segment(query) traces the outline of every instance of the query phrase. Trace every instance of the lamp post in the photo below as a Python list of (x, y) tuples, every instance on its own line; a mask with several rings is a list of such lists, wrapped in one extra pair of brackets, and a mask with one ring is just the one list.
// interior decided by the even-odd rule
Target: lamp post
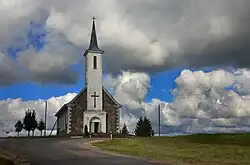
[(47, 124), (47, 101), (45, 99), (45, 122), (44, 120), (45, 124), (44, 136), (46, 136)]
[(160, 124), (161, 116), (160, 118), (161, 113), (160, 108), (160, 103), (158, 106), (158, 133), (160, 137)]

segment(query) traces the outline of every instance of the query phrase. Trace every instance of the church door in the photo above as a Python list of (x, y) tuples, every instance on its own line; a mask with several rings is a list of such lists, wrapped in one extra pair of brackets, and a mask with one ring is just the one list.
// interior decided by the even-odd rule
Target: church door
[(94, 133), (98, 133), (99, 131), (99, 122), (95, 122), (94, 125)]
[(100, 132), (100, 128), (101, 122), (100, 124), (100, 119), (96, 117), (93, 117), (90, 121), (89, 125), (90, 123), (90, 132), (93, 133), (99, 133)]

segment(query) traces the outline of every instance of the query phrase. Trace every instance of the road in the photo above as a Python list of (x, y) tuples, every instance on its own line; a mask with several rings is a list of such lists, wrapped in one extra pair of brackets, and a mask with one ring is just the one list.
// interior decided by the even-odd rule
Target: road
[(100, 152), (98, 150), (92, 149), (86, 144), (91, 140), (87, 139), (28, 139), (30, 140), (24, 139), (15, 139), (17, 140), (11, 139), (13, 140), (0, 141), (0, 147), (6, 147), (14, 150), (25, 158), (33, 165), (162, 165), (159, 163), (146, 161), (134, 158), (128, 157), (111, 155), (106, 153)]

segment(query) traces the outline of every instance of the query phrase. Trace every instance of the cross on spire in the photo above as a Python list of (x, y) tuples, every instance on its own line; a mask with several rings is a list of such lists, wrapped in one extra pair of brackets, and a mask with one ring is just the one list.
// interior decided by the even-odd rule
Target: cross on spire
[(94, 16), (93, 15), (92, 20), (95, 21), (96, 17)]
[(96, 98), (100, 96), (96, 94), (96, 93), (95, 91), (93, 95), (90, 96), (94, 98), (94, 108), (96, 108)]

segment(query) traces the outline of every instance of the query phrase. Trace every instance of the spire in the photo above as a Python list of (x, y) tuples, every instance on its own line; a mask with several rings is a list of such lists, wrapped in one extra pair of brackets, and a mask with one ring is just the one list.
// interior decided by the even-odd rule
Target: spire
[(85, 51), (84, 56), (85, 56), (90, 52), (99, 53), (97, 54), (102, 54), (105, 52), (101, 50), (100, 50), (98, 46), (96, 33), (95, 24), (95, 19), (97, 18), (93, 17), (92, 19), (93, 19), (92, 29), (90, 43), (89, 48)]
[(93, 17), (92, 19), (93, 19), (92, 29), (90, 42), (89, 49), (90, 50), (96, 51), (100, 51), (99, 47), (98, 46), (96, 33), (95, 24), (95, 19), (97, 18)]

